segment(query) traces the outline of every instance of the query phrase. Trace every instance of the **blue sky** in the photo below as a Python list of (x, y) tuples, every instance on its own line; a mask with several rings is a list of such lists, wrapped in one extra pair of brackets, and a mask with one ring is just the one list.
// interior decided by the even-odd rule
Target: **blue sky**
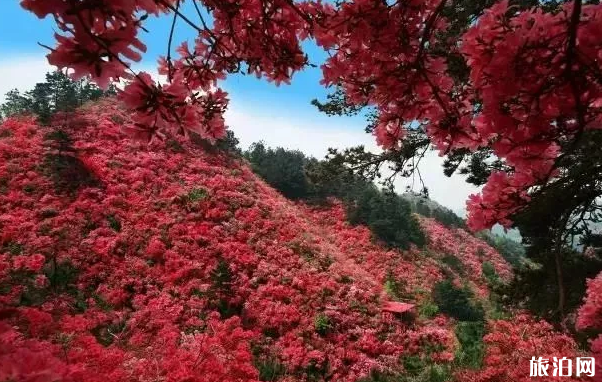
[[(309, 104), (312, 98), (324, 98), (328, 91), (319, 85), (321, 73), (319, 68), (309, 68), (295, 75), (293, 84), (288, 86), (284, 85), (279, 87), (258, 79), (253, 76), (235, 75), (230, 77), (223, 86), (234, 95), (244, 97), (254, 104), (272, 104), (275, 110), (286, 110), (293, 109), (309, 114), (316, 114), (316, 109)], [(50, 46), (54, 45), (53, 33), (54, 29), (52, 20), (48, 18), (41, 20), (34, 15), (22, 9), (17, 0), (3, 0), (0, 15), (0, 57), (46, 55), (46, 49), (39, 46), (37, 42)], [(167, 40), (172, 20), (168, 17), (150, 17), (144, 25), (151, 33), (141, 32), (140, 37), (147, 46), (148, 51), (139, 66), (146, 68), (151, 68), (155, 66), (157, 56), (166, 54), (167, 46)], [(192, 41), (194, 37), (194, 30), (180, 20), (176, 28), (176, 33), (172, 50), (182, 41), (186, 39)], [(320, 65), (326, 57), (325, 53), (310, 43), (306, 43), (305, 47), (313, 63)], [(353, 123), (356, 128), (363, 124), (362, 118), (346, 118), (348, 123)], [(189, 5), (183, 7), (183, 11), (190, 15), (190, 2)]]
[[(374, 151), (378, 151), (374, 138), (363, 131), (365, 124), (363, 117), (329, 117), (320, 113), (309, 103), (313, 98), (324, 99), (328, 91), (319, 84), (321, 73), (320, 68), (309, 68), (296, 74), (291, 85), (276, 86), (253, 76), (233, 75), (221, 85), (230, 95), (231, 102), (226, 117), (227, 123), (239, 138), (243, 147), (262, 139), (269, 145), (298, 149), (310, 155), (321, 157), (325, 155), (328, 147), (344, 148), (361, 144)], [(53, 69), (45, 61), (46, 49), (39, 46), (37, 42), (50, 46), (54, 46), (53, 21), (49, 19), (40, 20), (34, 14), (22, 9), (17, 0), (0, 0), (0, 102), (8, 89), (29, 90), (35, 83), (42, 80), (45, 72)], [(442, 160), (433, 152), (426, 157), (421, 166), (421, 171), (430, 190), (432, 198), (458, 212), (463, 211), (467, 196), (478, 191), (458, 176), (450, 179), (443, 176), (441, 166)], [(166, 16), (158, 18), (150, 17), (144, 25), (150, 32), (139, 35), (149, 50), (137, 68), (151, 72), (155, 71), (157, 57), (166, 53), (168, 35), (172, 19)], [(303, 45), (312, 63), (319, 65), (325, 60), (326, 54), (310, 42)], [(174, 46), (185, 39), (192, 40), (194, 36), (193, 29), (181, 22), (177, 25)], [(398, 191), (402, 192), (408, 182), (401, 179), (398, 183)]]

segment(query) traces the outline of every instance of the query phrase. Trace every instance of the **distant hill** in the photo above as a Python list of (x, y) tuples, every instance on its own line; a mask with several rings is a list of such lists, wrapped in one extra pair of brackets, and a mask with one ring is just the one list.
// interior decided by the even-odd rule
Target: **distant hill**
[(409, 202), (415, 212), (426, 217), (432, 217), (442, 224), (449, 227), (465, 227), (465, 221), (450, 209), (421, 194), (412, 192), (407, 192), (401, 195), (401, 196)]
[(491, 233), (500, 236), (505, 237), (518, 243), (522, 243), (522, 236), (520, 235), (520, 231), (517, 229), (513, 229), (505, 230), (502, 226), (498, 225), (496, 225), (491, 229)]

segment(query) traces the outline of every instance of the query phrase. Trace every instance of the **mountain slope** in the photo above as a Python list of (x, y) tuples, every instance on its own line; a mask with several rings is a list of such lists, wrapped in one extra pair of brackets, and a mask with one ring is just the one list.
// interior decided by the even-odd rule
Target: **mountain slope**
[[(454, 333), (454, 321), (441, 314), (422, 314), (435, 284), (449, 276), (459, 285), (466, 278), (481, 299), (487, 297), (487, 281), (480, 271), (487, 260), (502, 279), (510, 277), (509, 267), (493, 249), (461, 230), (450, 231), (427, 218), (421, 221), (431, 241), (427, 249), (398, 252), (373, 243), (367, 228), (347, 225), (341, 205), (319, 209), (288, 201), (256, 177), (243, 162), (206, 150), (193, 142), (172, 139), (147, 145), (126, 139), (121, 129), (135, 130), (127, 116), (112, 100), (86, 106), (72, 115), (58, 115), (50, 127), (39, 126), (31, 119), (8, 119), (0, 128), (0, 335), (0, 380), (31, 381), (242, 381), (270, 380), (293, 381), (351, 381), (383, 375), (408, 374), (418, 361), (445, 379), (460, 345)], [(392, 299), (418, 305), (420, 315), (398, 317), (383, 309)]]

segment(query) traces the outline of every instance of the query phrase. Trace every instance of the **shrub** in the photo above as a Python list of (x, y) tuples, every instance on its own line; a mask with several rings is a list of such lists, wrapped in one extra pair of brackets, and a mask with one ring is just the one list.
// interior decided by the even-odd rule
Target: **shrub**
[(314, 326), (316, 333), (317, 333), (323, 336), (327, 334), (330, 330), (332, 326), (331, 325), (330, 320), (328, 316), (322, 313), (321, 313), (317, 315), (316, 316), (314, 320)]
[(485, 348), (483, 342), (483, 337), (485, 333), (485, 325), (483, 321), (477, 321), (473, 322), (459, 322), (456, 327), (455, 332), (457, 338), (461, 346), (457, 351), (455, 360), (456, 364), (463, 367), (478, 368), (482, 366)]
[(434, 364), (427, 368), (425, 373), (420, 380), (426, 382), (447, 382), (453, 379), (450, 373), (449, 368), (443, 365)]
[(370, 228), (374, 236), (386, 243), (389, 246), (407, 249), (411, 243), (421, 246), (425, 244), (426, 238), (421, 230), (418, 222), (412, 213), (408, 202), (398, 195), (391, 192), (383, 192), (378, 190), (373, 184), (359, 191), (356, 197), (347, 199), (347, 206), (348, 218), (352, 224), (364, 224)]
[(255, 359), (254, 363), (259, 373), (259, 381), (276, 381), (282, 376), (286, 374), (286, 368), (277, 358), (273, 356), (268, 357)]
[(387, 274), (384, 285), (383, 287), (388, 296), (395, 300), (399, 300), (403, 299), (403, 298), (406, 293), (406, 287), (404, 282), (394, 277), (394, 276), (390, 270)]
[(243, 154), (251, 164), (253, 171), (266, 181), (266, 182), (279, 191), (286, 197), (292, 199), (300, 199), (309, 197), (309, 185), (305, 176), (304, 167), (308, 160), (303, 153), (299, 151), (287, 150), (280, 148), (275, 149), (270, 148), (266, 148), (262, 142), (252, 144), (250, 149)]
[(419, 355), (412, 355), (403, 357), (402, 362), (405, 372), (411, 375), (418, 375), (425, 367), (425, 363)]
[(464, 265), (459, 258), (453, 255), (445, 255), (441, 260), (443, 263), (447, 265), (460, 276), (464, 276), (465, 274), (465, 270)]
[(482, 271), (483, 275), (487, 281), (487, 283), (491, 286), (495, 286), (499, 284), (500, 280), (495, 268), (491, 262), (485, 261), (482, 265)]
[(120, 232), (122, 227), (121, 224), (121, 222), (114, 216), (116, 215), (108, 215), (107, 217), (107, 221), (110, 228), (117, 232)]
[(196, 202), (205, 199), (207, 196), (207, 192), (205, 189), (201, 188), (193, 188), (188, 194), (187, 196), (189, 201), (194, 202)]
[(439, 308), (436, 304), (431, 301), (425, 301), (419, 308), (419, 313), (420, 317), (425, 318), (431, 318), (435, 316), (439, 313)]
[(218, 311), (222, 318), (229, 318), (235, 315), (240, 315), (243, 305), (230, 303), (234, 293), (232, 286), (234, 276), (228, 263), (221, 257), (210, 275), (211, 281), (211, 287), (209, 291), (209, 295), (212, 307)]
[(301, 151), (293, 150), (267, 148), (261, 141), (253, 144), (244, 154), (251, 164), (252, 170), (286, 197), (295, 200), (299, 199), (320, 204), (325, 202), (328, 197), (335, 197), (344, 201), (347, 210), (348, 220), (353, 224), (362, 224), (367, 226), (376, 238), (393, 247), (407, 249), (411, 243), (421, 246), (425, 244), (426, 239), (416, 218), (413, 216), (409, 202), (402, 197), (390, 191), (385, 192), (378, 190), (373, 183), (356, 175), (350, 170), (335, 161), (321, 161), (306, 157)]
[(482, 321), (484, 318), (484, 312), (482, 307), (474, 305), (471, 301), (472, 294), (468, 288), (457, 288), (449, 279), (436, 283), (433, 294), (433, 298), (442, 313), (446, 314), (461, 321)]

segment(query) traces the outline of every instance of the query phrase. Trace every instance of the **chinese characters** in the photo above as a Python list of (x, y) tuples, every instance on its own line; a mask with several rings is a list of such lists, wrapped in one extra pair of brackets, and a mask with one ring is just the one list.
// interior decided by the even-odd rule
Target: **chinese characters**
[[(533, 356), (530, 361), (530, 377), (541, 377), (548, 376), (569, 377), (573, 376), (573, 370), (576, 377), (585, 376), (593, 377), (595, 374), (595, 359), (592, 357), (577, 357), (575, 361), (566, 357), (559, 358), (557, 357), (552, 357), (552, 359), (541, 357), (536, 358)], [(548, 369), (552, 366), (551, 370)]]

